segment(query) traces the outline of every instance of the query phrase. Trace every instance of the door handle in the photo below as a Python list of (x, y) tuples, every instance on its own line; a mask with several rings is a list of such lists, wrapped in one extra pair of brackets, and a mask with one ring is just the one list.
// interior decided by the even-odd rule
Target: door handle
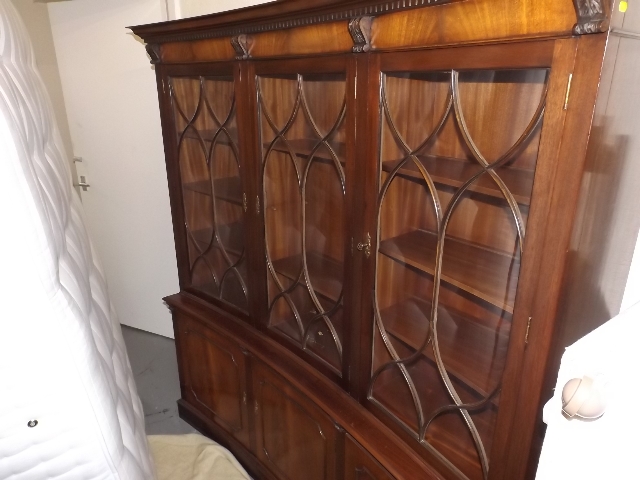
[(85, 193), (87, 190), (90, 186), (90, 184), (86, 183), (86, 178), (85, 176), (81, 176), (79, 177), (80, 181), (78, 183), (74, 183), (73, 186), (82, 188)]

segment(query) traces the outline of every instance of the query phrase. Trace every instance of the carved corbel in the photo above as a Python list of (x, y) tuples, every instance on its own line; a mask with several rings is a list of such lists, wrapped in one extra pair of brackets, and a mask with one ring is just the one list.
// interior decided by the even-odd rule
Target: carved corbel
[(161, 62), (161, 49), (159, 44), (146, 44), (145, 46), (148, 56), (149, 54), (151, 64), (157, 64)]
[(579, 35), (602, 32), (606, 29), (607, 11), (607, 0), (573, 0), (578, 20), (573, 29), (574, 34)]
[(371, 29), (373, 17), (369, 16), (365, 16), (354, 18), (349, 22), (349, 31), (354, 43), (352, 50), (355, 53), (368, 52), (371, 48)]
[(234, 49), (236, 53), (236, 59), (241, 60), (245, 60), (251, 57), (250, 52), (252, 41), (251, 37), (242, 33), (241, 35), (235, 36), (231, 38), (231, 44)]

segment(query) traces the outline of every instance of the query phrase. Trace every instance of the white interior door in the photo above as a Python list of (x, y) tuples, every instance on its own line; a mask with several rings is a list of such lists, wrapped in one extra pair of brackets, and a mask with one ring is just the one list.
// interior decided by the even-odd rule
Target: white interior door
[(179, 291), (154, 70), (151, 65), (141, 41), (127, 30), (126, 26), (164, 21), (168, 18), (186, 17), (263, 3), (264, 0), (94, 0), (79, 0), (66, 2), (51, 2), (48, 6), (73, 146), (73, 154), (84, 160), (77, 164), (78, 172), (90, 186), (82, 195), (89, 230), (104, 265), (111, 296), (123, 324), (167, 336), (173, 336), (170, 314), (161, 301), (162, 297)]
[(78, 164), (79, 175), (84, 175), (91, 187), (81, 194), (86, 213), (87, 224), (105, 269), (111, 298), (123, 324), (167, 336), (174, 336), (170, 315), (161, 298), (179, 291), (154, 70), (140, 41), (125, 28), (129, 25), (158, 22), (166, 19), (165, 0), (82, 0), (67, 2), (52, 2), (48, 6), (73, 145), (73, 155), (83, 157), (83, 162)]

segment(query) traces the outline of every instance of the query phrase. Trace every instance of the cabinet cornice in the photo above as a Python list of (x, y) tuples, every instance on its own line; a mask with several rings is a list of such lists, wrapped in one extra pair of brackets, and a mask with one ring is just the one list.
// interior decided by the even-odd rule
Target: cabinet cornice
[(431, 7), (457, 2), (462, 0), (398, 0), (381, 2), (356, 0), (345, 1), (327, 0), (314, 0), (302, 2), (291, 0), (287, 0), (221, 13), (176, 21), (129, 27), (136, 34), (148, 42), (162, 43), (200, 40), (223, 37), (232, 37), (244, 34), (253, 34), (353, 19), (365, 16), (374, 16), (418, 8)]

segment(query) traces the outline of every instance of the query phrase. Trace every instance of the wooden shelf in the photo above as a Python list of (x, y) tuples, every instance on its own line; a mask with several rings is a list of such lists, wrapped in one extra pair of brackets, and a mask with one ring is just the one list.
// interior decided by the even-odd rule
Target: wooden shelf
[[(286, 333), (293, 338), (298, 339), (298, 327), (295, 318), (291, 317), (270, 326), (272, 328), (280, 330)], [(329, 317), (339, 337), (342, 342), (343, 324), (343, 310), (342, 308), (333, 315)], [(308, 318), (303, 318), (303, 325), (305, 325), (317, 314), (308, 312)], [(326, 328), (324, 322), (318, 322), (318, 329), (322, 328)]]
[(236, 176), (232, 177), (214, 179), (214, 190), (216, 198), (238, 205), (242, 206), (242, 183), (240, 177)]
[[(247, 300), (240, 286), (236, 275), (230, 272), (229, 274), (233, 277), (227, 280), (227, 282), (236, 282), (237, 287), (224, 297), (219, 296), (216, 284), (212, 282), (205, 283), (200, 285), (192, 285), (193, 288), (206, 294), (214, 298), (223, 300), (236, 306), (244, 310), (247, 310), (248, 306)], [(246, 284), (247, 278), (247, 271), (246, 260), (244, 260), (236, 267), (240, 275)]]
[(213, 230), (212, 228), (205, 228), (207, 229), (202, 229), (191, 232), (191, 235), (198, 246), (202, 251), (206, 251), (209, 245), (211, 238)]
[[(335, 368), (340, 370), (341, 360), (337, 348), (329, 331), (321, 319), (316, 325), (315, 332), (323, 332), (323, 335), (314, 334), (310, 334), (310, 339), (316, 342), (309, 341), (306, 350), (329, 364)], [(292, 339), (301, 344), (301, 340), (298, 327), (295, 318), (291, 317), (269, 325), (269, 328)], [(341, 342), (344, 340), (343, 333), (343, 309), (339, 309), (330, 319)], [(306, 326), (315, 314), (309, 314), (307, 318), (303, 318), (302, 323)]]
[[(241, 180), (238, 176), (214, 179), (213, 183), (214, 185), (215, 197), (218, 199), (242, 206), (242, 185)], [(198, 182), (185, 183), (182, 187), (186, 190), (192, 191), (206, 195), (211, 196), (211, 184), (209, 180), (196, 181)]]
[[(440, 416), (431, 425), (427, 432), (426, 439), (430, 445), (446, 456), (457, 467), (470, 478), (478, 478), (480, 473), (479, 459), (470, 435), (459, 412), (452, 412)], [(397, 368), (391, 368), (389, 374), (384, 373), (379, 377), (374, 388), (373, 397), (391, 413), (415, 432), (417, 424), (417, 413), (405, 381)], [(439, 408), (446, 405), (451, 405), (452, 401), (445, 391), (443, 383), (435, 367), (423, 357), (407, 367), (416, 387), (426, 419)], [(471, 416), (480, 434), (486, 449), (490, 452), (497, 410), (489, 404), (483, 412), (472, 413)]]
[[(330, 257), (312, 251), (307, 253), (307, 263), (310, 279), (316, 292), (326, 297), (334, 302), (338, 300), (343, 286), (343, 264)], [(276, 272), (292, 280), (297, 281), (300, 271), (302, 263), (301, 254), (288, 257), (273, 261), (273, 265)]]
[[(520, 265), (518, 260), (506, 254), (499, 253), (458, 239), (446, 237), (441, 276), (442, 280), (512, 314)], [(381, 242), (379, 249), (380, 253), (416, 268), (430, 275), (434, 275), (437, 242), (435, 233), (424, 230), (417, 230)]]
[(245, 240), (244, 234), (245, 230), (242, 222), (234, 222), (234, 223), (218, 226), (219, 236), (224, 239), (228, 239), (225, 245), (225, 249), (229, 252), (234, 254), (240, 256), (244, 250)]
[(200, 181), (192, 182), (183, 184), (184, 191), (186, 190), (198, 193), (209, 196), (211, 196), (211, 185), (209, 180), (204, 180)]
[[(311, 152), (318, 142), (318, 140), (310, 139), (294, 139), (292, 140), (288, 140), (289, 146), (292, 148), (296, 155), (302, 158), (308, 158)], [(337, 156), (340, 163), (344, 165), (346, 157), (346, 144), (339, 142), (329, 142)], [(314, 155), (314, 159), (325, 162), (333, 163), (333, 159), (325, 147), (320, 146), (316, 151)], [(286, 147), (284, 141), (278, 141), (273, 149), (275, 151), (289, 154), (290, 152)], [(269, 143), (263, 145), (266, 150), (269, 146)]]
[[(200, 135), (205, 142), (212, 142), (215, 135), (218, 131), (218, 129), (204, 129), (198, 131)], [(226, 134), (222, 133), (218, 136), (218, 144), (225, 145), (231, 145), (229, 138)], [(193, 128), (189, 128), (184, 135), (185, 138), (200, 140), (198, 136), (193, 130)], [(227, 129), (234, 140), (238, 138), (236, 129)]]
[[(510, 321), (504, 321), (504, 327), (499, 331), (495, 331), (446, 307), (438, 306), (438, 342), (442, 359), (448, 372), (485, 398), (499, 383), (505, 365), (510, 329)], [(387, 332), (415, 350), (421, 347), (428, 333), (431, 308), (431, 302), (415, 298), (382, 310), (381, 317)], [(423, 353), (436, 364), (432, 347), (428, 346)]]
[[(238, 257), (241, 255), (244, 248), (244, 227), (241, 221), (225, 225), (218, 225), (219, 236), (224, 239), (228, 239), (224, 247), (227, 252)], [(212, 235), (213, 229), (209, 228), (191, 232), (194, 239), (203, 250), (207, 248)]]
[[(417, 158), (429, 173), (434, 183), (458, 188), (479, 171), (479, 165), (466, 160), (435, 156), (418, 156)], [(523, 205), (529, 205), (533, 182), (534, 171), (503, 167), (496, 170), (498, 174), (512, 194), (517, 202)], [(505, 198), (495, 182), (488, 174), (484, 174), (470, 186), (468, 190), (503, 199)], [(409, 161), (397, 172), (401, 176), (412, 179), (424, 180), (414, 161)], [(387, 172), (391, 172), (400, 161), (388, 161), (382, 163), (382, 169)]]

